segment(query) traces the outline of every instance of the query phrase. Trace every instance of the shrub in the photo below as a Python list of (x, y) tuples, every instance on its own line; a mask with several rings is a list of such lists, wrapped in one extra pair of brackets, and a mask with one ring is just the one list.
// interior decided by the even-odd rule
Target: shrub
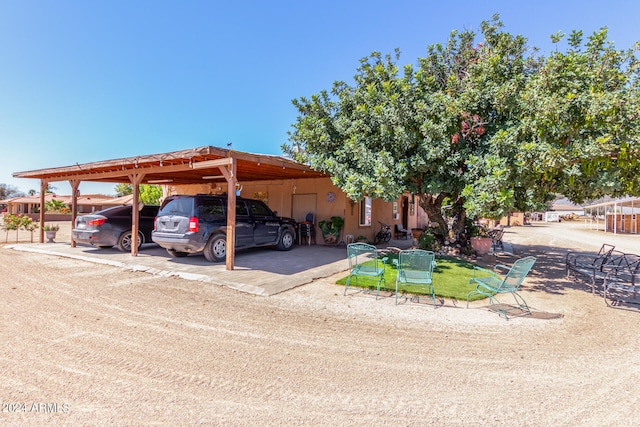
[(440, 247), (439, 243), (434, 234), (432, 229), (426, 229), (420, 236), (418, 240), (418, 248), (431, 251), (437, 251)]

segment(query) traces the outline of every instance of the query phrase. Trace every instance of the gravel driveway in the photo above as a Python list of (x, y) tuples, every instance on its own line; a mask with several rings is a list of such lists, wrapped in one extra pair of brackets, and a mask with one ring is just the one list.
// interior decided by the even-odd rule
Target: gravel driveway
[[(480, 302), (466, 310), (464, 302), (447, 300), (437, 310), (427, 304), (395, 305), (395, 298), (378, 299), (362, 294), (343, 297), (342, 288), (333, 284), (340, 274), (270, 297), (258, 297), (203, 283), (132, 272), (70, 259), (27, 253), (0, 247), (1, 342), (0, 357), (0, 423), (6, 425), (214, 425), (244, 426), (269, 425), (393, 426), (456, 425), (534, 426), (561, 425), (638, 425), (640, 397), (640, 342), (638, 338), (639, 312), (607, 308), (601, 297), (563, 278), (562, 258), (568, 248), (595, 250), (604, 242), (615, 242), (622, 250), (640, 252), (637, 236), (617, 237), (581, 229), (575, 224), (560, 223), (509, 228), (504, 239), (512, 243), (517, 257), (535, 253), (539, 260), (522, 293), (534, 310), (534, 316), (504, 321)], [(507, 264), (516, 258), (498, 258)]]

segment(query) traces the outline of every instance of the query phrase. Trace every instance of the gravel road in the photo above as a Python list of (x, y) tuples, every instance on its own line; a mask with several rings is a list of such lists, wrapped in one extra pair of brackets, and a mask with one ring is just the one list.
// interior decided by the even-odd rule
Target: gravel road
[[(447, 300), (437, 310), (426, 304), (395, 305), (395, 298), (376, 299), (363, 293), (345, 297), (332, 276), (272, 297), (258, 297), (207, 284), (120, 270), (114, 267), (17, 251), (0, 246), (0, 339), (3, 344), (0, 350), (0, 423), (6, 425), (114, 425), (343, 426), (458, 426), (637, 425), (640, 420), (640, 342), (638, 338), (639, 312), (608, 308), (601, 297), (563, 278), (562, 257), (568, 248), (593, 250), (614, 237), (561, 223), (509, 228), (504, 238), (513, 244), (517, 257), (534, 253), (539, 258), (522, 294), (534, 309), (534, 316), (503, 320), (480, 302), (467, 309), (463, 302)], [(633, 237), (620, 238), (620, 247), (640, 253), (639, 241)], [(502, 256), (498, 261), (508, 263), (516, 258)]]

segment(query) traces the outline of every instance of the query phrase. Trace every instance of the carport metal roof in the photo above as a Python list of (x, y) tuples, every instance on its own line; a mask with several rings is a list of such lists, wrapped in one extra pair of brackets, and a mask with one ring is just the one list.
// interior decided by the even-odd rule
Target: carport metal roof
[[(72, 188), (72, 223), (74, 223), (77, 210), (78, 187), (81, 181), (122, 183), (127, 182), (133, 183), (132, 226), (132, 255), (136, 256), (138, 252), (138, 205), (140, 184), (194, 184), (221, 181), (227, 181), (228, 204), (227, 239), (227, 258), (226, 267), (231, 271), (234, 267), (235, 237), (236, 184), (240, 181), (251, 181), (327, 177), (324, 173), (313, 170), (308, 166), (280, 156), (248, 153), (208, 146), (159, 154), (139, 156), (60, 167), (13, 173), (16, 178), (41, 179), (41, 206), (44, 206), (44, 194), (49, 183), (68, 180)], [(44, 209), (40, 210), (40, 222), (44, 223)], [(40, 228), (40, 243), (44, 242), (44, 231)]]

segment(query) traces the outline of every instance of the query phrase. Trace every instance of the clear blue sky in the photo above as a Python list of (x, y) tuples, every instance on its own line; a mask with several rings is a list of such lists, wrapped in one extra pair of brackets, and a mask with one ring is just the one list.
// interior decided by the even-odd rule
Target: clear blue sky
[[(467, 1), (448, 2), (410, 1), (224, 1), (70, 1), (0, 0), (0, 181), (26, 191), (40, 188), (37, 180), (14, 179), (11, 173), (212, 145), (224, 147), (231, 141), (235, 150), (277, 154), (298, 114), (290, 100), (329, 89), (335, 80), (351, 80), (361, 59), (374, 50), (389, 54), (396, 47), (402, 51), (400, 63), (415, 63), (431, 43), (445, 43), (451, 30), (478, 29), (480, 22), (499, 12), (508, 32), (525, 35), (531, 45), (548, 52), (553, 48), (548, 35), (580, 28), (588, 35), (606, 25), (617, 49), (630, 48), (639, 38), (640, 1), (602, 1)], [(79, 190), (85, 194), (94, 192), (113, 193), (113, 185), (82, 183)], [(53, 183), (58, 194), (70, 194), (68, 183)]]

